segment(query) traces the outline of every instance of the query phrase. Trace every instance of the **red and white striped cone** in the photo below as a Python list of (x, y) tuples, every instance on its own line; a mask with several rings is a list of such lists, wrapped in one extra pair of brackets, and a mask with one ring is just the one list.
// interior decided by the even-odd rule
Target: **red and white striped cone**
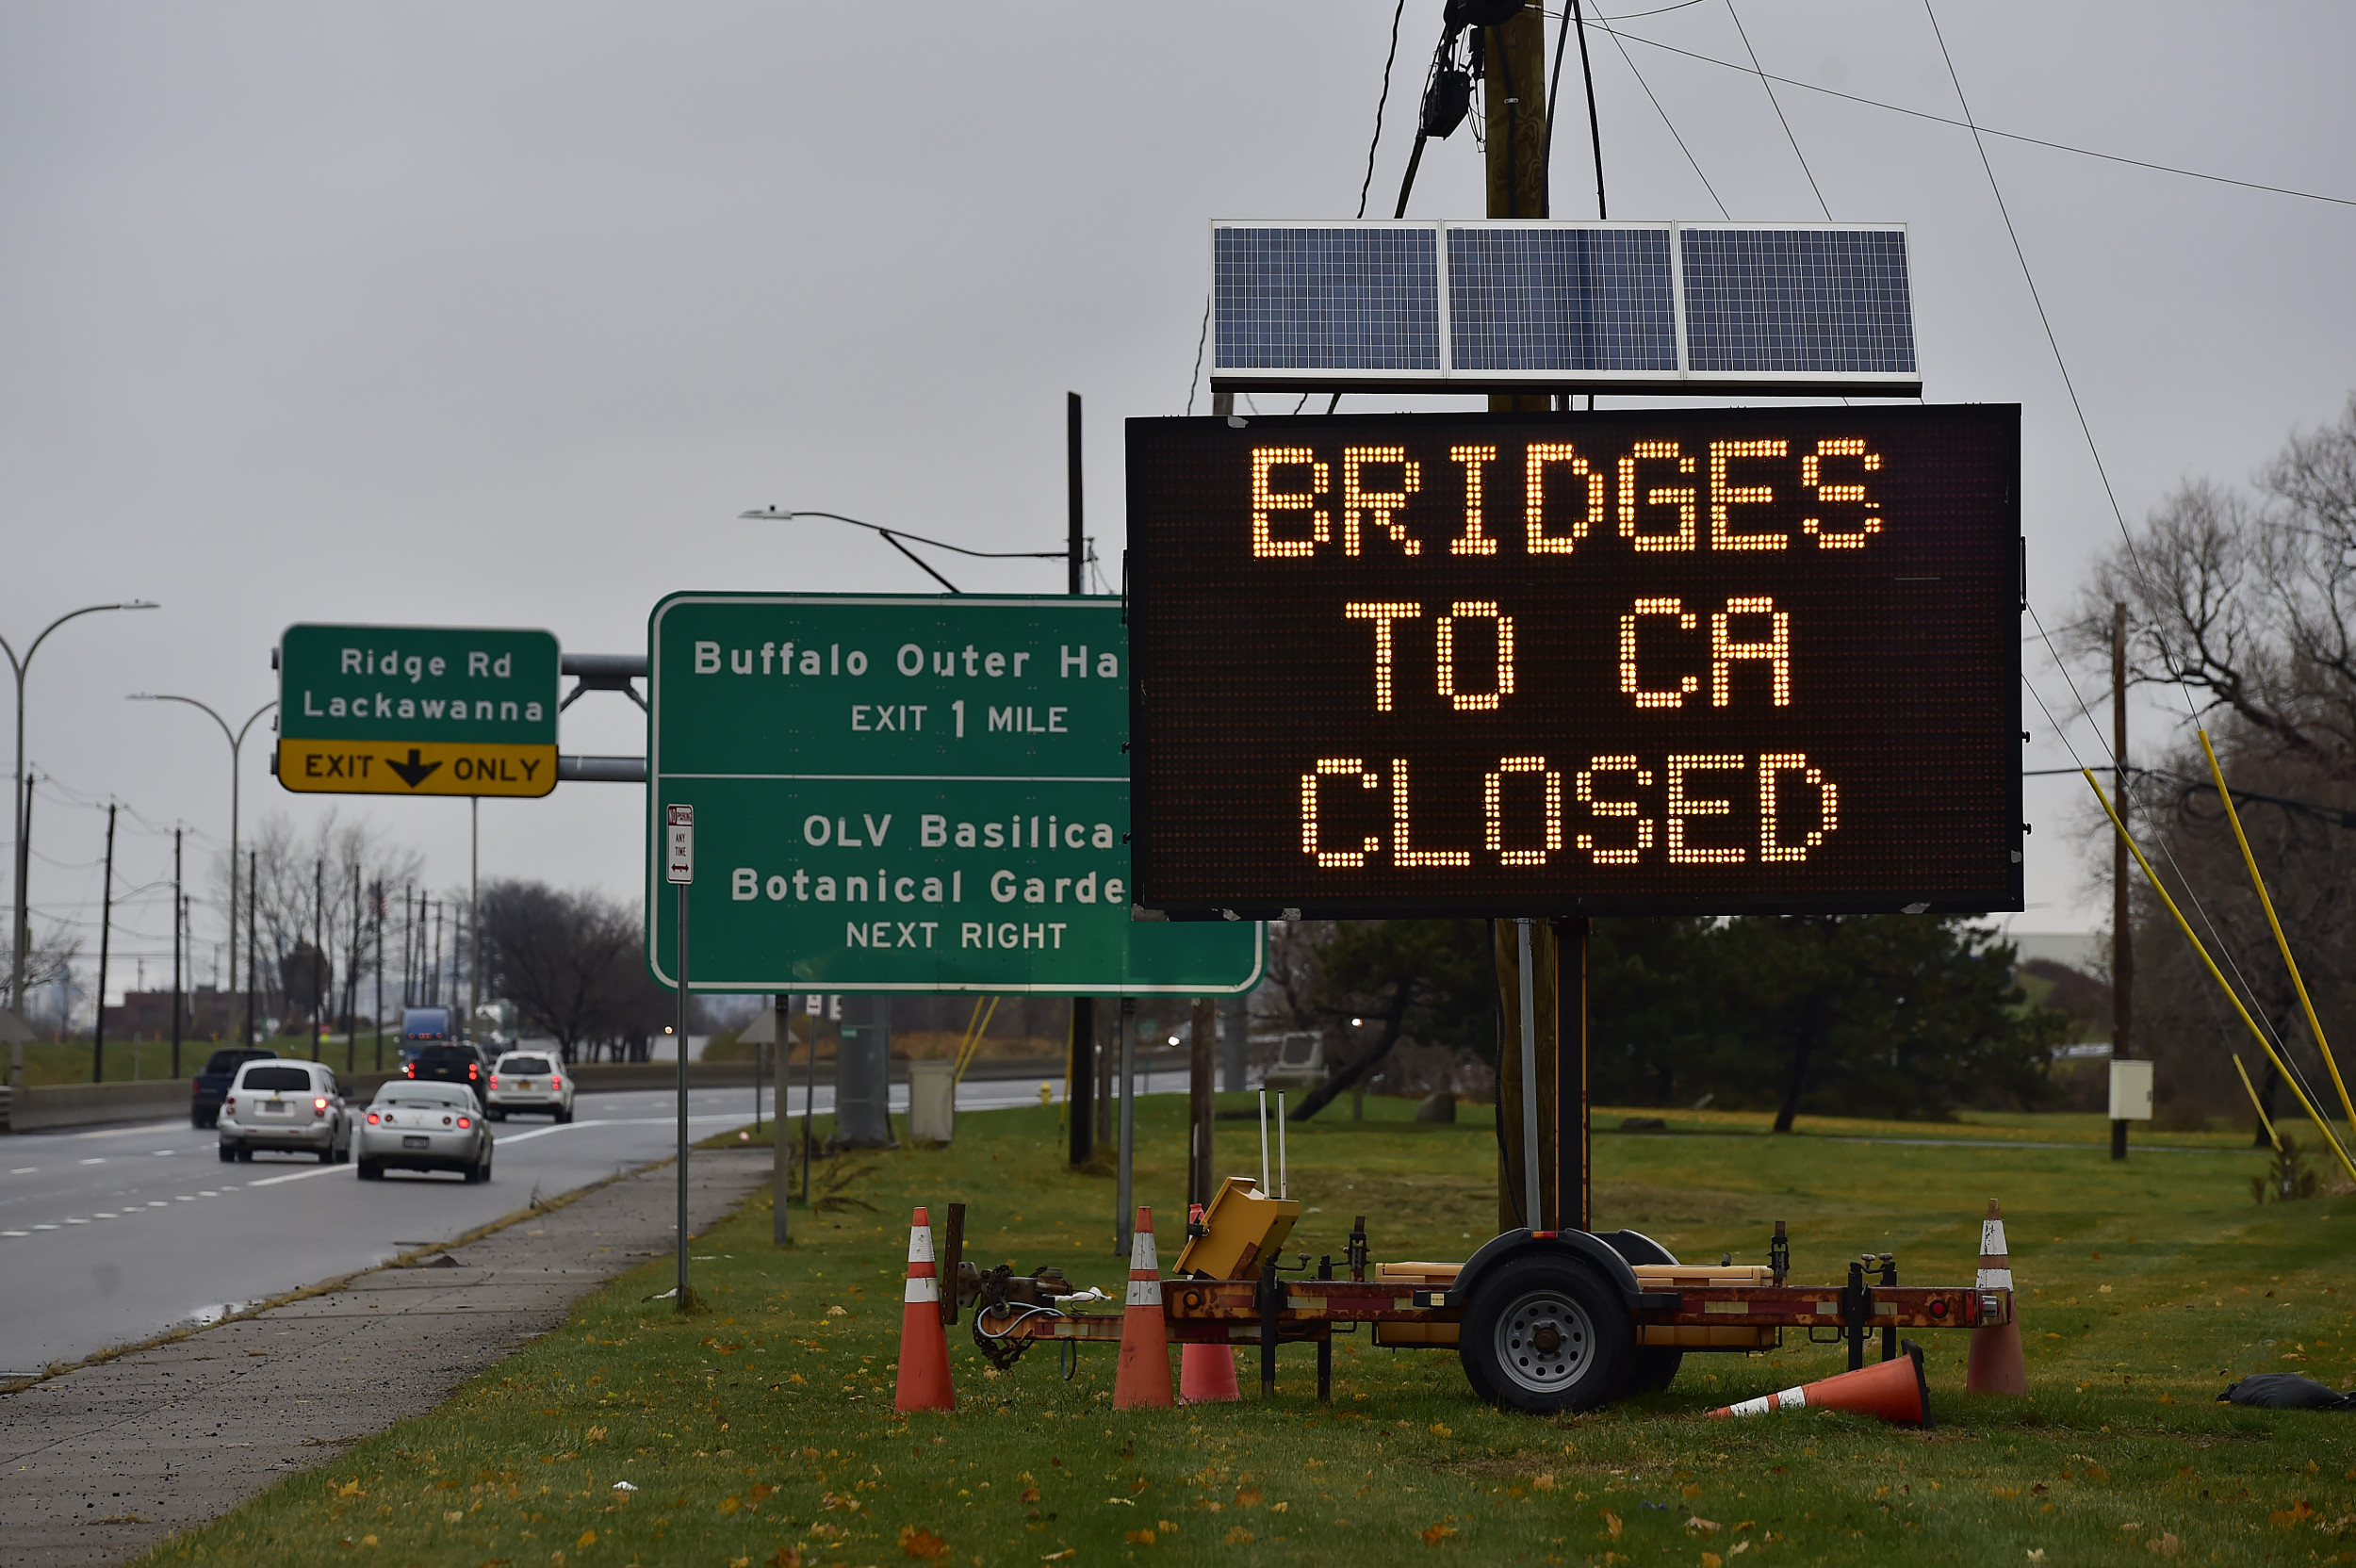
[(1173, 1405), (1168, 1335), (1151, 1210), (1141, 1205), (1137, 1214), (1113, 1405), (1116, 1410), (1138, 1407), (1170, 1407)]
[(1891, 1424), (1932, 1426), (1921, 1347), (1905, 1340), (1901, 1356), (1810, 1383), (1708, 1412), (1715, 1419), (1745, 1418), (1807, 1408), (1843, 1410), (1870, 1415)]
[[(2026, 1387), (2023, 1349), (2018, 1319), (2019, 1300), (2016, 1293), (2008, 1322), (1974, 1329), (1970, 1344), (1966, 1392), (2025, 1396)], [(1999, 1203), (1991, 1199), (1985, 1220), (1977, 1284), (1980, 1290), (2015, 1289)]]
[(913, 1211), (894, 1408), (901, 1413), (924, 1409), (955, 1410), (956, 1403), (940, 1306), (940, 1282), (926, 1208), (919, 1207)]

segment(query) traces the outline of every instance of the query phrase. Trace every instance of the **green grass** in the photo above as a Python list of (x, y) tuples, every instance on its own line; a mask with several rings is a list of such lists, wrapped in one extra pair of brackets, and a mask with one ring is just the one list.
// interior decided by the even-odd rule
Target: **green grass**
[[(237, 1042), (187, 1037), (182, 1040), (179, 1073), (173, 1071), (170, 1039), (109, 1039), (106, 1046), (105, 1081), (112, 1083), (190, 1077), (200, 1071), (214, 1051)], [(91, 1083), (93, 1042), (86, 1037), (60, 1042), (30, 1042), (25, 1046), (25, 1082), (29, 1086)], [(307, 1029), (300, 1034), (262, 1037), (256, 1044), (284, 1055), (308, 1058), (312, 1043)], [(358, 1071), (377, 1070), (378, 1037), (363, 1031), (354, 1056)], [(338, 1070), (344, 1066), (346, 1047), (341, 1034), (322, 1041), (321, 1059)], [(398, 1067), (400, 1036), (387, 1032), (382, 1038), (384, 1060), (391, 1067)]]
[[(1806, 1135), (1769, 1138), (1739, 1119), (1676, 1116), (1684, 1136), (1596, 1136), (1596, 1224), (1644, 1228), (1687, 1257), (1762, 1261), (1774, 1219), (1791, 1222), (1796, 1281), (1834, 1282), (1857, 1250), (1893, 1250), (1908, 1282), (1969, 1281), (1985, 1200), (2003, 1199), (2021, 1287), (2032, 1396), (2021, 1401), (1962, 1396), (1965, 1334), (1925, 1334), (1938, 1429), (1921, 1433), (1817, 1411), (1727, 1426), (1698, 1419), (1708, 1408), (1840, 1370), (1841, 1350), (1795, 1343), (1762, 1356), (1693, 1356), (1670, 1391), (1581, 1417), (1497, 1413), (1471, 1398), (1453, 1355), (1337, 1341), (1333, 1404), (1315, 1403), (1312, 1348), (1286, 1348), (1275, 1402), (1113, 1413), (1110, 1348), (1088, 1349), (1070, 1382), (1044, 1350), (992, 1377), (959, 1326), (950, 1336), (960, 1411), (902, 1418), (892, 1411), (908, 1206), (967, 1201), (970, 1259), (1064, 1266), (1076, 1282), (1120, 1289), (1111, 1181), (1066, 1172), (1055, 1107), (963, 1115), (954, 1148), (859, 1156), (844, 1194), (874, 1207), (792, 1213), (796, 1242), (775, 1249), (765, 1196), (695, 1242), (695, 1283), (710, 1310), (682, 1318), (660, 1300), (672, 1264), (658, 1259), (582, 1302), (564, 1328), (466, 1385), (440, 1412), (401, 1425), (154, 1553), (152, 1561), (608, 1564), (1400, 1561), (1670, 1563), (2151, 1562), (2166, 1548), (2204, 1562), (2356, 1560), (2356, 1416), (2251, 1411), (2213, 1402), (2231, 1376), (2283, 1368), (2356, 1383), (2356, 1198), (2255, 1206), (2246, 1185), (2263, 1162), (2250, 1152), (2149, 1152), (2118, 1166), (2070, 1119), (2020, 1118), (1938, 1130), (1896, 1123), (1897, 1135), (2085, 1142), (2085, 1149), (1926, 1147), (1833, 1141), (1886, 1129), (1817, 1120)], [(1288, 1137), (1293, 1189), (1306, 1208), (1291, 1250), (1339, 1255), (1353, 1216), (1366, 1215), (1377, 1258), (1460, 1258), (1495, 1228), (1493, 1126), (1483, 1110), (1452, 1126), (1415, 1126), (1404, 1102), (1369, 1100), (1363, 1123), (1343, 1105)], [(1184, 1102), (1141, 1102), (1137, 1189), (1176, 1246)], [(1219, 1168), (1256, 1168), (1257, 1128), (1219, 1123)]]

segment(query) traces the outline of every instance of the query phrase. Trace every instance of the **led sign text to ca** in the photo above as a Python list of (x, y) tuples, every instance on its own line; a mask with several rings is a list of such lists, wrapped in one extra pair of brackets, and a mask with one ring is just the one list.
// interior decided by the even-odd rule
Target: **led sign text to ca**
[[(1516, 458), (1493, 442), (1451, 445), (1466, 501), (1463, 533), (1446, 545), (1454, 556), (1496, 556), (1509, 540), (1531, 557), (1568, 557), (1612, 533), (1641, 553), (1864, 549), (1885, 527), (1869, 481), (1884, 465), (1863, 437), (1831, 436), (1796, 450), (1790, 440), (1633, 441), (1619, 452), (1566, 441), (1527, 443)], [(1503, 867), (1543, 867), (1566, 849), (1601, 868), (1658, 858), (1673, 865), (1801, 863), (1839, 827), (1840, 787), (1801, 751), (1663, 752), (1657, 755), (1500, 756), (1481, 779), (1479, 853)], [(1768, 594), (1729, 594), (1711, 601), (1664, 595), (1633, 596), (1600, 635), (1613, 639), (1619, 696), (1640, 713), (1757, 705), (1778, 710), (1799, 703), (1793, 615)], [(1252, 451), (1252, 556), (1269, 563), (1423, 553), (1425, 542), (1407, 533), (1399, 518), (1423, 482), (1422, 466), (1399, 446), (1344, 446), (1337, 464), (1310, 447), (1269, 446)], [(1342, 620), (1360, 623), (1369, 674), (1364, 695), (1375, 713), (1394, 712), (1404, 669), (1399, 627), (1429, 622), (1432, 690), (1453, 712), (1496, 712), (1549, 699), (1520, 677), (1514, 615), (1503, 599), (1345, 600)], [(1299, 776), (1300, 850), (1323, 870), (1356, 870), (1382, 862), (1403, 868), (1470, 867), (1473, 848), (1415, 848), (1410, 760), (1322, 756)], [(1328, 792), (1339, 790), (1373, 806), (1386, 802), (1390, 832), (1329, 832)], [(1756, 804), (1757, 843), (1705, 840), (1688, 829), (1695, 819), (1732, 816), (1738, 792)], [(1804, 493), (1797, 531), (1758, 528), (1745, 511), (1775, 501), (1777, 481)], [(1566, 827), (1566, 811), (1585, 819), (1583, 831)], [(1512, 498), (1493, 516), (1490, 497)]]

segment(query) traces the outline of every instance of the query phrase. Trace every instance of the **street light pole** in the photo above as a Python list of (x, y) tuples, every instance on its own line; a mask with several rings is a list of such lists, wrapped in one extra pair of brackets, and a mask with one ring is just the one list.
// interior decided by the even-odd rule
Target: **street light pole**
[(159, 608), (153, 601), (135, 600), (85, 606), (56, 618), (34, 638), (21, 658), (4, 637), (0, 639), (0, 650), (9, 662), (15, 684), (15, 760), (11, 808), (14, 843), (15, 903), (10, 977), (10, 1004), (20, 1012), (24, 1002), (25, 969), (29, 954), (29, 917), (27, 889), (29, 867), (29, 825), (28, 791), (25, 774), (25, 682), (32, 659), (48, 635), (69, 621), (92, 612)]
[[(230, 956), (228, 994), (236, 994), (236, 959), (237, 949), (237, 913), (240, 774), (240, 756), (242, 743), (254, 722), (277, 704), (275, 699), (266, 702), (234, 730), (223, 717), (210, 706), (190, 696), (167, 694), (135, 693), (127, 700), (177, 702), (201, 710), (219, 726), (232, 751), (232, 783), (231, 814), (228, 952)], [(249, 972), (249, 990), (252, 987), (252, 976)]]

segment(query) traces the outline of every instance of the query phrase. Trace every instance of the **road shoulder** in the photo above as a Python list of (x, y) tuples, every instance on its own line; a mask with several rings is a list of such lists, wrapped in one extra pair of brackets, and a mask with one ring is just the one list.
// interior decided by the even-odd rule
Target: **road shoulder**
[[(677, 1186), (668, 1165), (644, 1169), (412, 1266), (370, 1269), (336, 1289), (120, 1357), (95, 1362), (0, 1398), (0, 1566), (121, 1561), (172, 1533), (218, 1517), (289, 1474), (326, 1461), (340, 1446), (431, 1410), (462, 1382), (561, 1323), (573, 1301), (674, 1243)], [(769, 1177), (767, 1153), (698, 1152), (691, 1164), (690, 1224), (699, 1231), (715, 1222)]]

